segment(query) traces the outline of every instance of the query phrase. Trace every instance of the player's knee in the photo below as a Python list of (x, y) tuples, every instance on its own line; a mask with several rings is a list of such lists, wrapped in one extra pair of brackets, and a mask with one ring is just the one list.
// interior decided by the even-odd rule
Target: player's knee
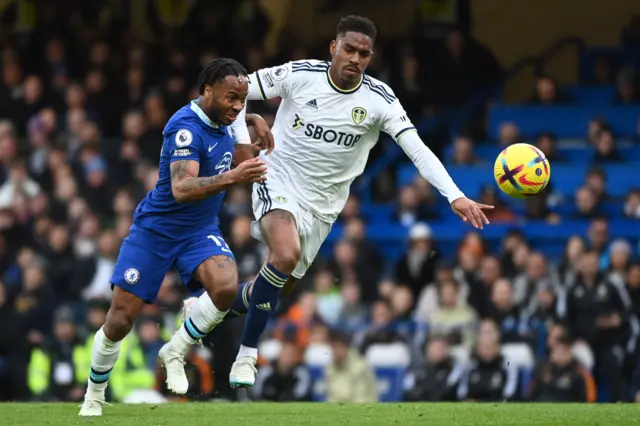
[(103, 329), (105, 336), (110, 340), (115, 342), (123, 340), (132, 328), (134, 320), (134, 316), (130, 314), (127, 310), (119, 308), (112, 308), (109, 311)]
[(270, 262), (275, 268), (284, 273), (289, 274), (294, 270), (301, 258), (302, 253), (300, 247), (294, 245), (289, 247), (283, 247), (278, 249), (274, 249), (272, 253)]

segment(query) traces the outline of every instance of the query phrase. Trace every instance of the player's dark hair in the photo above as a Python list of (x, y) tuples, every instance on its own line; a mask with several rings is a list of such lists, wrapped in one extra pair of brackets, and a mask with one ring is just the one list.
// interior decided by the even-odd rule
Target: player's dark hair
[(216, 58), (205, 65), (198, 78), (198, 88), (199, 94), (203, 95), (206, 85), (212, 85), (228, 76), (233, 76), (237, 77), (244, 76), (248, 76), (247, 71), (244, 66), (234, 59), (226, 58)]
[(341, 18), (337, 26), (337, 35), (342, 36), (348, 32), (355, 32), (363, 34), (369, 37), (374, 41), (375, 41), (377, 34), (377, 30), (373, 22), (366, 17), (354, 15), (349, 15)]

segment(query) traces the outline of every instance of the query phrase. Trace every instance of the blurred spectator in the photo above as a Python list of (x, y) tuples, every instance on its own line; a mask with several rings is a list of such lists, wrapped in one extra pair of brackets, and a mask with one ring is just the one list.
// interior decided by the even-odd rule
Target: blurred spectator
[(399, 190), (398, 205), (397, 209), (393, 215), (392, 220), (406, 227), (410, 227), (414, 224), (434, 217), (433, 213), (427, 209), (425, 205), (420, 203), (419, 195), (415, 187), (411, 185), (408, 185)]
[(262, 400), (278, 402), (287, 402), (304, 401), (310, 399), (312, 381), (310, 375), (305, 366), (300, 363), (300, 355), (299, 350), (295, 344), (285, 342), (282, 347), (276, 360), (268, 366), (262, 368), (258, 379), (252, 390), (253, 394), (257, 397)]
[(437, 262), (437, 256), (434, 251), (431, 228), (427, 225), (423, 223), (416, 223), (410, 228), (409, 235), (409, 248), (399, 261), (396, 267), (395, 275), (398, 282), (410, 287), (416, 300), (424, 287), (433, 280), (435, 266)]
[(455, 401), (457, 388), (465, 366), (451, 357), (449, 344), (446, 338), (435, 336), (429, 339), (424, 351), (424, 360), (406, 376), (404, 385), (405, 391), (404, 400), (408, 402), (434, 402)]
[(633, 189), (627, 196), (624, 206), (624, 214), (627, 218), (632, 219), (640, 219), (640, 189)]
[(332, 327), (336, 325), (342, 310), (342, 299), (340, 293), (335, 285), (335, 278), (333, 274), (330, 270), (324, 269), (316, 272), (314, 278), (314, 291), (317, 296), (317, 306), (318, 314), (322, 321)]
[(388, 300), (381, 299), (373, 303), (371, 310), (371, 315), (369, 327), (354, 338), (354, 343), (359, 347), (361, 352), (365, 353), (370, 346), (376, 344), (385, 344), (397, 342), (404, 342), (405, 338), (398, 330), (393, 313), (393, 308)]
[(498, 135), (498, 143), (501, 148), (504, 148), (516, 143), (521, 143), (522, 140), (519, 129), (515, 123), (507, 122), (500, 125)]
[(331, 337), (331, 342), (333, 362), (325, 371), (325, 377), (327, 389), (326, 397), (328, 402), (353, 403), (373, 403), (378, 401), (377, 387), (373, 371), (364, 358), (355, 350), (350, 348), (350, 340), (348, 335), (336, 331)]
[(536, 139), (536, 145), (538, 149), (540, 149), (550, 163), (551, 162), (562, 161), (563, 159), (558, 157), (557, 150), (557, 138), (554, 133), (550, 132), (545, 132), (538, 135)]
[(509, 400), (515, 396), (518, 384), (518, 373), (514, 365), (507, 363), (500, 353), (500, 334), (496, 326), (490, 322), (484, 323), (478, 335), (473, 356), (460, 382), (457, 393), (458, 400), (468, 401), (500, 401)]
[(586, 186), (582, 186), (577, 191), (575, 197), (576, 210), (575, 217), (577, 219), (593, 219), (601, 215), (596, 194)]
[(368, 302), (377, 298), (377, 292), (375, 286), (379, 277), (379, 266), (373, 267), (364, 263), (358, 263), (358, 255), (355, 245), (346, 239), (342, 239), (334, 246), (333, 257), (331, 260), (331, 268), (335, 276), (340, 280), (354, 280), (362, 284), (362, 296), (363, 300)]
[(630, 105), (640, 103), (640, 94), (637, 86), (638, 84), (636, 72), (633, 67), (628, 67), (619, 71), (616, 78), (617, 91), (614, 103), (621, 105)]
[(602, 131), (611, 129), (604, 119), (598, 118), (590, 121), (588, 125), (587, 134), (587, 142), (595, 146), (597, 142)]
[(522, 341), (522, 328), (520, 310), (517, 305), (515, 300), (511, 283), (506, 279), (499, 279), (494, 284), (492, 288), (490, 301), (486, 317), (492, 320), (500, 327), (502, 339), (502, 343), (510, 343)]
[(609, 249), (609, 257), (610, 259), (609, 268), (606, 275), (606, 279), (620, 289), (624, 289), (627, 271), (631, 262), (632, 248), (630, 244), (627, 241), (619, 239), (612, 242)]
[(338, 324), (350, 333), (365, 327), (368, 313), (367, 308), (363, 302), (362, 303), (360, 286), (357, 282), (348, 280), (341, 283), (341, 309), (338, 320)]
[(471, 166), (479, 164), (481, 161), (474, 155), (474, 143), (470, 136), (458, 136), (453, 143), (453, 152), (451, 160), (451, 164), (458, 166)]
[(556, 81), (549, 76), (540, 76), (536, 77), (535, 92), (530, 99), (530, 103), (534, 105), (549, 105), (570, 103), (571, 99), (564, 94), (558, 89)]
[(598, 203), (608, 200), (610, 198), (606, 191), (606, 171), (599, 167), (593, 167), (588, 170), (586, 177), (585, 185), (595, 196)]
[(460, 345), (470, 350), (473, 345), (478, 318), (477, 314), (465, 301), (460, 302), (458, 283), (450, 279), (439, 284), (440, 302), (440, 308), (432, 314), (429, 323), (429, 332), (431, 336), (441, 336), (447, 339), (451, 345)]
[(356, 253), (355, 264), (355, 270), (359, 279), (366, 283), (373, 283), (378, 281), (382, 272), (382, 266), (385, 261), (375, 245), (369, 244), (366, 238), (366, 230), (364, 222), (360, 217), (353, 217), (345, 223), (343, 236), (353, 247)]
[(534, 300), (534, 296), (541, 286), (545, 286), (558, 289), (559, 285), (549, 266), (547, 260), (543, 254), (539, 252), (533, 252), (527, 257), (524, 271), (515, 278), (513, 282), (514, 298), (515, 303), (522, 309), (526, 309), (530, 302)]
[(568, 288), (575, 282), (579, 268), (579, 262), (583, 253), (586, 251), (587, 247), (585, 240), (581, 237), (577, 236), (573, 236), (567, 241), (563, 257), (558, 267), (559, 278), (564, 288)]
[(0, 185), (0, 209), (8, 209), (12, 207), (15, 200), (19, 195), (32, 199), (40, 193), (40, 187), (34, 180), (29, 177), (26, 165), (23, 161), (16, 161), (11, 166), (9, 170), (9, 177), (1, 187)]
[(240, 215), (233, 220), (231, 227), (231, 238), (229, 242), (229, 247), (232, 251), (234, 255), (238, 269), (239, 282), (249, 281), (254, 279), (262, 265), (263, 259), (263, 254), (260, 249), (260, 243), (250, 235), (250, 230), (252, 219), (249, 215)]
[(621, 43), (623, 48), (631, 50), (637, 50), (640, 46), (640, 15), (636, 15), (630, 20), (628, 25), (622, 30), (621, 39)]
[(575, 284), (569, 290), (566, 309), (567, 324), (573, 336), (579, 339), (583, 339), (589, 344), (595, 355), (598, 375), (607, 378), (610, 382), (613, 398), (617, 401), (626, 400), (625, 387), (621, 371), (621, 363), (620, 356), (625, 340), (625, 326), (628, 314), (624, 303), (617, 288), (607, 281), (599, 271), (598, 254), (594, 251), (589, 251), (582, 255), (580, 263), (580, 270)]
[(485, 204), (494, 206), (494, 209), (490, 210), (485, 213), (487, 217), (492, 223), (511, 222), (515, 220), (516, 216), (507, 204), (500, 199), (498, 195), (498, 191), (492, 186), (485, 186), (482, 190), (479, 202)]
[[(523, 335), (529, 342), (533, 342), (534, 348), (538, 354), (545, 353), (546, 337), (553, 324), (557, 323), (564, 312), (559, 312), (563, 309), (553, 288), (548, 282), (538, 286), (532, 301), (528, 303), (528, 307), (522, 312), (522, 319)], [(563, 290), (558, 290), (559, 293), (564, 294)]]
[[(432, 313), (439, 309), (439, 291), (438, 287), (439, 283), (454, 279), (454, 265), (444, 260), (440, 260), (435, 266), (434, 279), (425, 286), (418, 297), (414, 316), (417, 322), (427, 323)], [(466, 296), (466, 294), (463, 296), (461, 291), (461, 298)]]
[(345, 205), (345, 206), (339, 216), (340, 220), (345, 222), (352, 218), (359, 217), (360, 213), (360, 203), (358, 199), (354, 194), (350, 194)]
[(600, 269), (607, 269), (609, 265), (608, 251), (610, 242), (610, 236), (609, 225), (606, 219), (600, 217), (593, 220), (590, 225), (588, 231), (588, 244), (589, 248), (597, 253), (600, 257)]
[(631, 302), (631, 309), (634, 315), (638, 318), (640, 318), (640, 263), (634, 263), (629, 266), (627, 274), (626, 279), (627, 290), (629, 294)]
[(534, 378), (529, 388), (529, 399), (536, 402), (556, 402), (560, 403), (577, 402), (596, 402), (596, 388), (592, 375), (574, 359), (571, 350), (571, 341), (563, 337), (555, 343), (549, 358), (537, 367)]
[(69, 402), (82, 400), (85, 390), (84, 370), (87, 366), (80, 361), (87, 355), (82, 353), (85, 348), (81, 346), (75, 324), (73, 312), (69, 307), (61, 307), (56, 313), (54, 323), (54, 332), (52, 341), (43, 341), (32, 351), (28, 369), (28, 384), (32, 395), (41, 400), (49, 400)]
[(593, 160), (595, 163), (614, 162), (620, 162), (624, 161), (616, 147), (613, 133), (609, 130), (603, 130), (598, 137), (596, 141), (596, 151)]

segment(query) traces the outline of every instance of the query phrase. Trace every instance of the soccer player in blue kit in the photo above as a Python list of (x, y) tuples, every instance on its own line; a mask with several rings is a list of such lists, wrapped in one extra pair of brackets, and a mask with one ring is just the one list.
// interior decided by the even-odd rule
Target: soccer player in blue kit
[[(123, 242), (111, 281), (114, 291), (106, 322), (95, 336), (88, 387), (80, 416), (98, 416), (102, 414), (108, 378), (117, 360), (121, 343), (127, 335), (145, 303), (154, 303), (166, 272), (173, 267), (177, 269), (184, 284), (191, 288), (200, 287), (206, 290), (199, 298), (184, 325), (160, 351), (158, 358), (167, 370), (167, 384), (169, 389), (178, 394), (186, 393), (188, 386), (183, 360), (190, 347), (220, 323), (231, 306), (238, 289), (237, 270), (234, 257), (221, 235), (217, 217), (226, 189), (235, 184), (262, 182), (266, 179), (266, 165), (258, 158), (247, 159), (231, 170), (234, 148), (234, 140), (229, 127), (243, 111), (248, 91), (247, 70), (235, 60), (220, 58), (207, 64), (198, 78), (199, 98), (175, 113), (165, 127), (157, 184), (136, 207), (130, 234)], [(246, 121), (253, 126), (259, 136), (259, 148), (273, 149), (273, 139), (268, 126), (258, 115), (247, 114)]]

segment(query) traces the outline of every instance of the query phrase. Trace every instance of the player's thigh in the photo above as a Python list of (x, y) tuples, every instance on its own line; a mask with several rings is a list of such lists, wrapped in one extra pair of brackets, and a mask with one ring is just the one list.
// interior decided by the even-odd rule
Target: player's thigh
[(177, 257), (176, 261), (182, 281), (189, 289), (194, 290), (197, 285), (202, 285), (206, 290), (213, 291), (230, 285), (237, 287), (238, 276), (235, 258), (221, 234), (218, 230), (205, 230), (191, 238)]
[(142, 232), (133, 232), (123, 241), (110, 283), (147, 303), (153, 303), (156, 299), (165, 275), (173, 264), (173, 246), (167, 241)]
[(256, 219), (252, 229), (252, 235), (268, 245), (270, 252), (270, 256), (279, 254), (288, 249), (300, 253), (300, 243), (298, 217), (301, 211), (300, 206), (284, 187), (275, 182), (254, 183), (252, 198), (254, 215)]
[(301, 279), (310, 267), (317, 256), (322, 245), (326, 239), (333, 225), (319, 220), (309, 212), (305, 212), (301, 217), (303, 232), (301, 236), (301, 256), (299, 261), (291, 275), (295, 278)]

